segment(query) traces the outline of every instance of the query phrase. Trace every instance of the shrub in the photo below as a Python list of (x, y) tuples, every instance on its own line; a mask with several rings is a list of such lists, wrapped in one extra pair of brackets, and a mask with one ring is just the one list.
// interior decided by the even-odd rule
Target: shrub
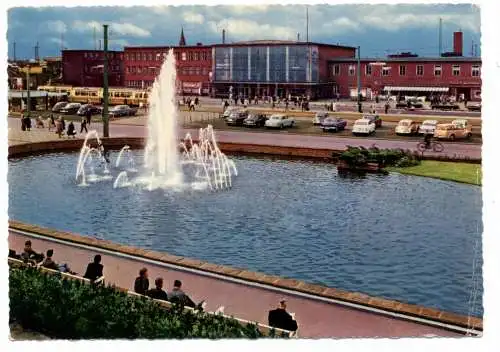
[[(10, 319), (19, 323), (25, 328), (40, 332), (55, 338), (66, 339), (75, 339), (122, 338), (128, 339), (181, 338), (258, 338), (263, 336), (255, 324), (242, 325), (236, 320), (201, 312), (197, 313), (177, 308), (168, 309), (145, 297), (130, 296), (110, 286), (106, 287), (84, 284), (78, 281), (64, 279), (59, 275), (51, 275), (45, 274), (36, 269), (23, 267), (17, 268), (11, 267), (9, 281)], [(274, 331), (269, 337), (275, 337)]]
[(417, 165), (420, 163), (418, 153), (409, 150), (397, 149), (381, 149), (374, 147), (367, 149), (363, 147), (357, 147), (347, 146), (347, 150), (340, 154), (339, 159), (347, 163), (349, 166), (356, 167), (364, 166), (369, 162), (373, 162), (377, 163), (383, 167), (392, 166), (404, 167)]

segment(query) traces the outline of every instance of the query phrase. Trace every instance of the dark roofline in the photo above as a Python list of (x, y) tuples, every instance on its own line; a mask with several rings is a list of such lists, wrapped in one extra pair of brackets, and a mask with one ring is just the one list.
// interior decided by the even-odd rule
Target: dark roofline
[[(360, 61), (363, 62), (476, 62), (481, 63), (482, 61), (480, 57), (400, 57), (392, 58), (385, 57), (381, 58), (361, 58)], [(332, 58), (327, 61), (332, 62), (357, 62), (357, 58)]]
[(335, 44), (321, 43), (316, 42), (288, 41), (276, 41), (270, 40), (268, 41), (264, 40), (259, 41), (248, 41), (244, 42), (224, 43), (220, 43), (214, 44), (211, 46), (218, 47), (244, 46), (269, 46), (292, 45), (313, 45), (325, 47), (329, 47), (342, 48), (356, 50), (356, 47)]
[(165, 45), (161, 46), (125, 46), (123, 51), (128, 50), (139, 50), (144, 49), (149, 50), (153, 49), (157, 50), (161, 50), (173, 48), (176, 49), (176, 48), (180, 49), (182, 48), (186, 49), (197, 48), (210, 48), (213, 46), (211, 45), (188, 45), (184, 46), (174, 45)]
[[(61, 51), (62, 53), (67, 52), (103, 52), (103, 50), (85, 49), (65, 49)], [(120, 53), (124, 51), (116, 50), (108, 50), (108, 52), (116, 53)]]

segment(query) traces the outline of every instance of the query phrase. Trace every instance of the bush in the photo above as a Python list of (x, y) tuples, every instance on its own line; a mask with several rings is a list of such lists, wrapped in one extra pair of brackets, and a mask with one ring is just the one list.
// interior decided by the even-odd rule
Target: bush
[[(130, 296), (110, 286), (106, 287), (85, 284), (78, 281), (64, 279), (59, 275), (45, 274), (34, 268), (11, 268), (9, 280), (10, 319), (19, 323), (25, 328), (40, 332), (55, 338), (64, 339), (93, 339), (104, 338), (108, 339), (119, 338), (125, 339), (184, 338), (258, 338), (263, 336), (255, 324), (242, 325), (236, 320), (201, 312), (196, 313), (175, 307), (168, 309), (145, 297)], [(274, 331), (269, 337), (275, 337)]]
[(418, 165), (420, 162), (418, 158), (418, 153), (412, 152), (411, 150), (395, 149), (380, 149), (376, 147), (372, 147), (368, 149), (361, 147), (357, 147), (347, 146), (347, 150), (340, 154), (339, 159), (345, 162), (350, 166), (357, 167), (363, 166), (370, 162), (378, 163), (382, 167), (390, 166), (405, 167)]

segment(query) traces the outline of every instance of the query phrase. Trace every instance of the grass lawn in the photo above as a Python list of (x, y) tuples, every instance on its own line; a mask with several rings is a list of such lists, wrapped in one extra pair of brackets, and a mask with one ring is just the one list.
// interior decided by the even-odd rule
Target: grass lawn
[(482, 172), (481, 171), (481, 164), (474, 164), (454, 162), (443, 162), (439, 161), (423, 160), (420, 165), (404, 168), (391, 167), (387, 168), (387, 171), (397, 172), (403, 174), (429, 177), (458, 182), (476, 185), (481, 185)]

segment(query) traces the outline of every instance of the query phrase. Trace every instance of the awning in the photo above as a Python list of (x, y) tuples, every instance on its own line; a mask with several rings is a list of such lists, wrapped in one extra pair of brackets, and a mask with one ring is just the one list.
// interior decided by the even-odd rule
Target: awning
[(446, 87), (411, 87), (391, 86), (387, 86), (383, 89), (384, 91), (397, 92), (403, 91), (410, 92), (448, 92), (450, 88)]

